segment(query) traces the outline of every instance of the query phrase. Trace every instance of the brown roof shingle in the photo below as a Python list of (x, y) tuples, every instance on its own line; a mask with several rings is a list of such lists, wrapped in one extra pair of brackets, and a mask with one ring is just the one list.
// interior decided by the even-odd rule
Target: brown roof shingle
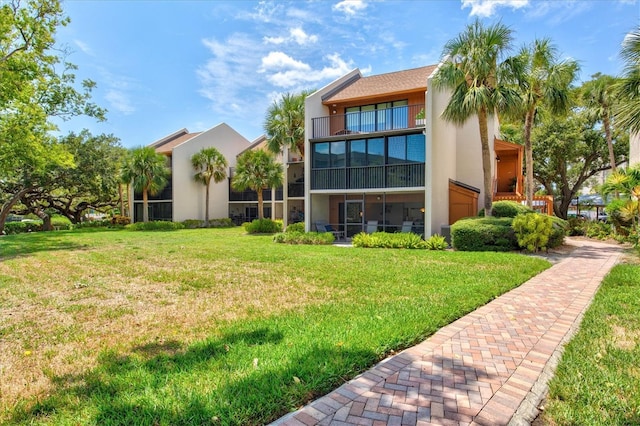
[(412, 92), (421, 89), (426, 91), (427, 83), (427, 79), (432, 72), (436, 69), (437, 65), (431, 65), (423, 67), (382, 74), (359, 78), (352, 83), (323, 100), (325, 104), (373, 97), (386, 94)]
[(173, 148), (188, 140), (189, 140), (202, 133), (202, 132), (187, 133), (186, 131), (173, 135), (165, 140), (161, 140), (155, 143), (150, 145), (150, 146), (154, 147), (157, 153), (166, 154), (170, 154)]

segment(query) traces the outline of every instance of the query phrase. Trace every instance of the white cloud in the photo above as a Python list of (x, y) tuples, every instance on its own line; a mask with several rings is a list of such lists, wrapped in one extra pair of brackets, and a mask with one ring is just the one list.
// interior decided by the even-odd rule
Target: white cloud
[(539, 1), (535, 3), (535, 7), (529, 13), (530, 18), (544, 18), (546, 23), (550, 25), (557, 26), (562, 24), (583, 13), (588, 11), (593, 6), (593, 2), (574, 0), (567, 0), (563, 1)]
[(274, 44), (278, 45), (287, 42), (294, 42), (300, 45), (305, 45), (315, 43), (319, 40), (317, 35), (308, 35), (300, 26), (295, 28), (289, 28), (289, 37), (281, 37), (283, 36), (275, 37), (264, 37), (263, 41), (268, 44)]
[(93, 56), (94, 56), (94, 53), (87, 43), (77, 39), (74, 39), (73, 42), (82, 52), (88, 55)]
[(257, 6), (253, 10), (253, 12), (242, 12), (238, 14), (238, 18), (251, 20), (265, 23), (269, 23), (273, 22), (275, 17), (280, 13), (282, 9), (282, 5), (278, 4), (273, 1), (260, 1)]
[(529, 4), (529, 0), (462, 0), (462, 9), (469, 7), (471, 8), (470, 16), (491, 17), (499, 7), (509, 7), (513, 9), (517, 9), (525, 7)]
[(310, 35), (306, 34), (302, 28), (298, 27), (299, 28), (292, 28), (290, 31), (291, 38), (299, 45), (305, 45), (310, 43), (314, 43), (318, 41), (318, 35)]
[[(263, 58), (263, 71), (272, 70), (276, 72), (267, 76), (267, 80), (275, 86), (290, 89), (297, 89), (308, 88), (309, 83), (316, 83), (322, 81), (335, 79), (342, 76), (350, 71), (353, 67), (352, 62), (346, 62), (336, 53), (327, 56), (323, 59), (329, 61), (329, 65), (325, 66), (321, 69), (314, 69), (308, 64), (296, 60), (281, 52), (271, 52), (267, 58)], [(265, 63), (270, 67), (264, 67)]]
[(113, 109), (125, 115), (129, 115), (136, 111), (131, 102), (128, 96), (124, 92), (115, 89), (111, 89), (106, 92), (105, 98)]
[(242, 33), (237, 33), (222, 41), (214, 39), (205, 39), (201, 42), (213, 56), (195, 71), (200, 83), (200, 94), (211, 101), (214, 111), (225, 114), (231, 113), (234, 108), (240, 111), (246, 107), (249, 111), (252, 101), (245, 96), (240, 96), (240, 93), (253, 93), (260, 88), (261, 83), (255, 78), (256, 72), (260, 65), (260, 43), (256, 43), (251, 37)]
[(359, 11), (363, 11), (367, 6), (364, 0), (344, 0), (332, 6), (332, 10), (337, 11), (344, 13), (348, 17), (352, 17), (356, 15)]
[(291, 57), (283, 52), (278, 51), (276, 52), (270, 52), (267, 56), (262, 58), (261, 62), (262, 64), (260, 72), (264, 72), (273, 69), (280, 69), (287, 68), (295, 70), (300, 70), (305, 71), (310, 69), (309, 65), (302, 62), (296, 60)]

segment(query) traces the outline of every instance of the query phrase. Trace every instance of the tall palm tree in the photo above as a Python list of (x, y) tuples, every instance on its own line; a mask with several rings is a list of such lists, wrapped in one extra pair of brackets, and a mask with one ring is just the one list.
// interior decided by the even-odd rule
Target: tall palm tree
[(166, 165), (166, 158), (162, 154), (158, 154), (152, 147), (139, 147), (132, 150), (130, 156), (130, 168), (124, 175), (130, 177), (132, 185), (135, 191), (142, 192), (143, 200), (143, 222), (148, 222), (148, 195), (155, 195), (162, 191), (167, 184), (170, 174), (170, 170)]
[(130, 185), (133, 179), (133, 173), (131, 163), (131, 151), (127, 151), (121, 160), (119, 169), (118, 184), (120, 207), (120, 216), (128, 216), (128, 208), (126, 211), (124, 205), (124, 200), (123, 185), (125, 186), (126, 190), (124, 191), (127, 195), (127, 206), (129, 201), (129, 195)]
[(256, 191), (258, 198), (258, 217), (263, 220), (263, 190), (281, 186), (283, 182), (283, 169), (281, 164), (277, 163), (272, 155), (262, 150), (249, 150), (242, 154), (238, 157), (234, 175), (232, 179), (232, 187), (238, 191), (243, 191), (249, 189)]
[(280, 100), (274, 102), (267, 110), (264, 128), (267, 138), (267, 146), (270, 151), (276, 154), (281, 152), (284, 147), (297, 150), (303, 158), (304, 156), (304, 133), (305, 111), (304, 107), (306, 97), (313, 91), (304, 91), (298, 94), (294, 94), (288, 93), (284, 94)]
[(510, 108), (516, 103), (513, 91), (502, 84), (501, 78), (503, 63), (499, 61), (512, 44), (512, 30), (500, 23), (485, 28), (477, 19), (455, 38), (446, 43), (443, 53), (449, 58), (441, 67), (434, 80), (435, 87), (453, 90), (449, 102), (442, 114), (445, 120), (460, 125), (476, 114), (479, 126), (484, 180), (484, 208), (486, 216), (492, 216), (492, 158), (489, 144), (488, 117), (505, 108)]
[(613, 76), (597, 73), (592, 76), (593, 79), (583, 84), (582, 99), (586, 107), (589, 118), (602, 122), (608, 147), (609, 157), (612, 172), (616, 172), (616, 159), (613, 146), (613, 141), (611, 121), (613, 112), (613, 108), (616, 98), (614, 92), (616, 80)]
[(210, 184), (212, 180), (216, 183), (222, 182), (228, 176), (226, 171), (228, 164), (226, 159), (215, 147), (211, 147), (202, 149), (191, 157), (192, 165), (196, 172), (193, 178), (198, 182), (205, 184), (205, 227), (209, 227), (209, 211), (210, 189)]
[(517, 56), (510, 61), (511, 76), (515, 81), (517, 90), (520, 96), (521, 105), (510, 113), (515, 112), (524, 121), (523, 134), (525, 153), (526, 185), (525, 185), (527, 205), (532, 208), (534, 189), (534, 165), (531, 133), (540, 107), (544, 106), (552, 114), (563, 114), (567, 112), (570, 106), (570, 89), (579, 68), (578, 62), (571, 60), (559, 61), (557, 49), (546, 37), (545, 39), (536, 39), (531, 45), (523, 47)]
[(627, 35), (622, 45), (621, 55), (625, 63), (623, 75), (621, 80), (616, 86), (619, 103), (616, 109), (615, 114), (618, 124), (634, 133), (640, 133), (640, 26)]

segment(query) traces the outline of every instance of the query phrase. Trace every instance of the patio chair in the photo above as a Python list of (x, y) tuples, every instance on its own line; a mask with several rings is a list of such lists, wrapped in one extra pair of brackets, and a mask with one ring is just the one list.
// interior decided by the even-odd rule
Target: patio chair
[(326, 223), (328, 222), (320, 221), (316, 221), (315, 224), (317, 233), (318, 232), (331, 232), (334, 236), (336, 240), (343, 239), (344, 239), (344, 233), (345, 232), (336, 230), (331, 226), (333, 225)]
[(408, 233), (412, 232), (413, 222), (414, 221), (404, 221), (402, 225), (401, 232), (404, 233)]
[(370, 220), (367, 222), (366, 231), (364, 231), (368, 234), (371, 234), (377, 231), (378, 227), (378, 221), (376, 220)]

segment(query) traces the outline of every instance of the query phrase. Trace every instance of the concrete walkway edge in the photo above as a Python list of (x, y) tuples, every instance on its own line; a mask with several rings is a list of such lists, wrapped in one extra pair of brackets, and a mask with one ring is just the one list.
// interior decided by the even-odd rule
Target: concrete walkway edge
[(585, 240), (568, 239), (568, 243), (576, 247), (566, 258), (509, 292), (439, 330), (425, 341), (384, 360), (332, 392), (289, 414), (271, 424), (276, 426), (345, 425), (355, 424), (375, 426), (388, 425), (528, 425), (536, 418), (540, 404), (547, 394), (548, 384), (562, 355), (563, 347), (577, 331), (584, 315), (604, 277), (618, 261), (622, 251), (620, 246)]

